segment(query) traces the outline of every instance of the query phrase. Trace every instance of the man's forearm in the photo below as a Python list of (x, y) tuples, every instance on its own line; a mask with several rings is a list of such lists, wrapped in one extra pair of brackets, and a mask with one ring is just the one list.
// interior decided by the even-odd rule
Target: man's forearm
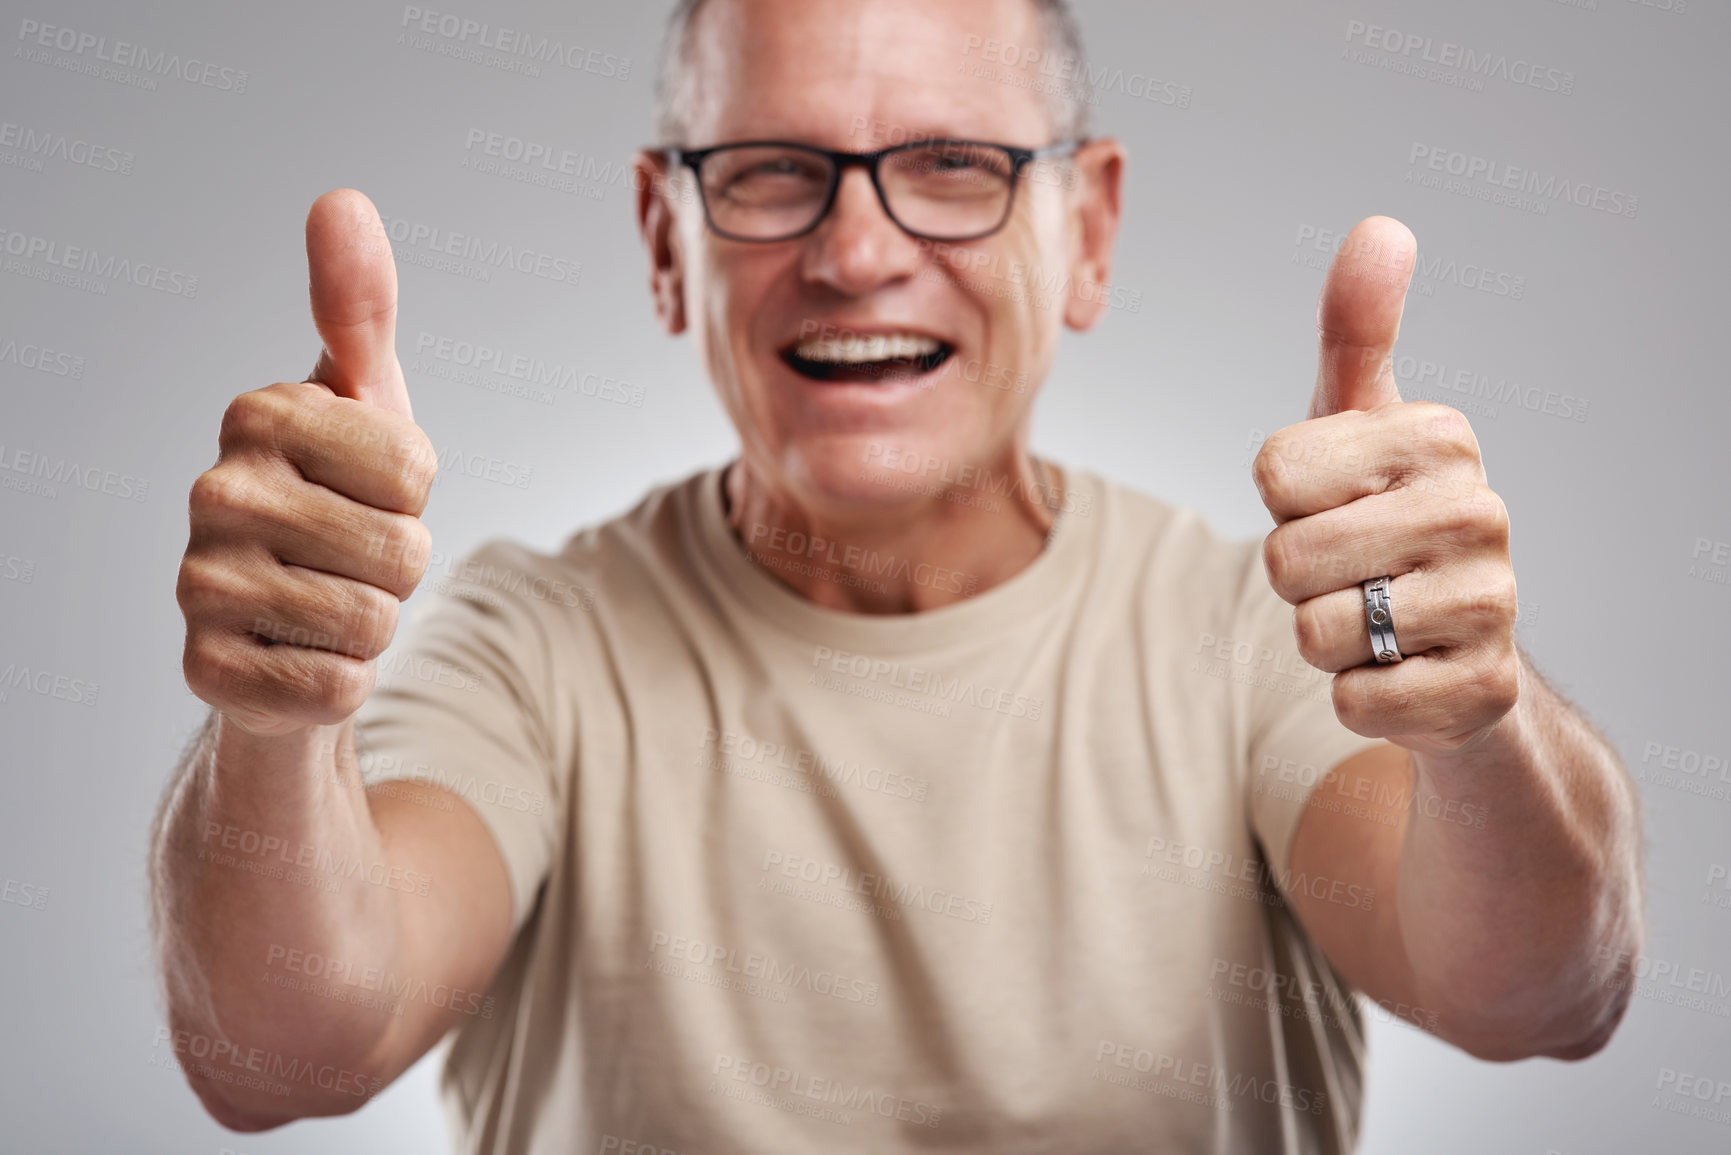
[[(1643, 941), (1638, 796), (1614, 750), (1549, 687), (1522, 654), (1519, 704), (1470, 747), (1446, 755), (1413, 753), (1415, 803), (1399, 866), (1398, 907), (1403, 939), (1426, 1005), (1445, 1009), (1441, 1017), (1452, 1040), (1487, 1058), (1588, 1053), (1610, 1033), (1627, 1002), (1624, 969)], [(1487, 816), (1484, 829), (1427, 815), (1456, 813), (1469, 804)]]
[[(220, 1098), (229, 1125), (271, 1125), (271, 1113), (330, 1114), (358, 1107), (356, 1088), (371, 1083), (368, 1060), (392, 1019), (347, 1001), (308, 997), (285, 961), (313, 956), (383, 973), (391, 962), (397, 938), (400, 890), (389, 885), (380, 836), (372, 821), (352, 747), (352, 723), (307, 729), (292, 737), (261, 739), (222, 721), (214, 711), (170, 787), (153, 833), (150, 872), (157, 945), (167, 993), (170, 1043), (203, 1099)], [(345, 1077), (284, 1079), (279, 1072), (304, 1070), (309, 1063)], [(290, 1087), (290, 1094), (260, 1088), (258, 1082)]]

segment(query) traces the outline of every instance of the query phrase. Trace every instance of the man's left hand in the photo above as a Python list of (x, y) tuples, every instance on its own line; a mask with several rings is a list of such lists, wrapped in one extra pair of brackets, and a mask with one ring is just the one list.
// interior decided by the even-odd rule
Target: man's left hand
[[(1476, 439), (1463, 413), (1439, 403), (1400, 400), (1391, 355), (1417, 254), (1417, 242), (1404, 224), (1376, 216), (1358, 223), (1336, 255), (1323, 290), (1318, 315), (1320, 365), (1308, 419), (1269, 435), (1253, 463), (1254, 482), (1277, 524), (1263, 547), (1272, 589), (1294, 606), (1298, 651), (1310, 665), (1334, 673), (1333, 702), (1338, 717), (1350, 730), (1422, 752), (1460, 752), (1496, 726), (1516, 705), (1522, 661), (1513, 640), (1517, 593), (1509, 552), (1509, 518), (1504, 504), (1488, 485)], [(1375, 665), (1361, 582), (1389, 574), (1393, 625), (1404, 662)]]

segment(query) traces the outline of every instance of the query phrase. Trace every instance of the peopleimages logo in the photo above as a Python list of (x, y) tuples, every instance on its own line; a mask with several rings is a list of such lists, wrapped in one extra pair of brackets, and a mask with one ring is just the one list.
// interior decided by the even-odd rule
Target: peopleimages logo
[(453, 44), (488, 50), (504, 57), (544, 64), (556, 64), (568, 69), (622, 81), (629, 78), (632, 62), (630, 57), (620, 56), (519, 29), (496, 25), (446, 12), (428, 10), (415, 6), (404, 6), (400, 24), (401, 28), (428, 36), (436, 36)]
[(1494, 378), (1488, 374), (1464, 367), (1456, 367), (1401, 353), (1390, 360), (1396, 379), (1421, 389), (1430, 388), (1569, 420), (1584, 422), (1589, 414), (1590, 402), (1575, 395), (1523, 384), (1504, 377)]
[[(1327, 1097), (1325, 1092), (1306, 1089), (1272, 1079), (1259, 1078), (1247, 1072), (1234, 1072), (1222, 1066), (1197, 1061), (1111, 1040), (1099, 1040), (1094, 1058), (1097, 1079), (1104, 1078), (1102, 1069), (1110, 1065), (1180, 1084), (1207, 1088), (1223, 1096), (1254, 1099), (1269, 1105), (1277, 1104), (1295, 1111), (1322, 1115)], [(1119, 1085), (1133, 1085), (1120, 1078)]]
[[(1188, 109), (1194, 96), (1191, 86), (1121, 67), (1086, 61), (1074, 55), (970, 34), (964, 42), (963, 56), (978, 59), (970, 74), (1037, 91), (1061, 94), (1078, 103), (1098, 105), (1100, 92), (1111, 92), (1137, 100)], [(993, 65), (1003, 66), (994, 72)]]
[(27, 342), (21, 343), (13, 338), (0, 339), (0, 364), (9, 363), (23, 368), (58, 376), (77, 379), (84, 377), (85, 357), (60, 350), (56, 350), (40, 344)]
[(0, 886), (0, 902), (37, 910), (44, 910), (50, 896), (50, 891), (46, 888), (19, 880), (5, 878)]
[[(944, 1108), (930, 1103), (867, 1087), (851, 1081), (823, 1077), (739, 1056), (723, 1054), (718, 1056), (711, 1070), (712, 1090), (725, 1088), (724, 1078), (746, 1083), (773, 1097), (769, 1105), (800, 1114), (815, 1113), (805, 1099), (847, 1111), (856, 1111), (926, 1127), (938, 1127)], [(838, 1118), (815, 1115), (828, 1121), (846, 1124), (852, 1120), (844, 1115)]]
[(483, 453), (447, 446), (438, 448), (438, 472), (435, 478), (436, 485), (453, 476), (461, 476), (521, 489), (527, 488), (532, 482), (534, 466), (493, 457)]
[[(410, 251), (393, 250), (398, 259), (444, 271), (459, 272), (479, 280), (490, 280), (490, 271), (506, 268), (545, 280), (575, 286), (580, 282), (582, 265), (578, 260), (481, 237), (395, 216), (386, 216), (382, 221), (386, 235), (394, 246), (402, 246)], [(424, 250), (426, 257), (414, 250)]]
[(1514, 166), (1489, 158), (1414, 141), (1409, 152), (1409, 164), (1501, 190), (1509, 190), (1538, 198), (1537, 206), (1541, 212), (1549, 208), (1543, 201), (1562, 202), (1616, 216), (1635, 218), (1639, 207), (1639, 197), (1590, 183), (1519, 166)]
[[(1411, 277), (1412, 292), (1418, 296), (1435, 296), (1435, 284), (1450, 284), (1460, 288), (1517, 301), (1524, 299), (1527, 280), (1525, 276), (1495, 269), (1476, 262), (1463, 262), (1451, 256), (1427, 256), (1422, 250), (1414, 261)], [(1347, 242), (1349, 232), (1324, 229), (1311, 225), (1300, 225), (1294, 244), (1296, 249), (1310, 249), (1311, 253), (1294, 251), (1292, 261), (1320, 271), (1330, 268), (1329, 256), (1338, 252)], [(1362, 260), (1367, 257), (1391, 279), (1403, 279), (1407, 273), (1394, 255), (1368, 250), (1353, 254)]]
[[(857, 870), (853, 866), (834, 863), (770, 848), (766, 850), (760, 868), (766, 874), (779, 874), (788, 879), (849, 894), (855, 894), (909, 908), (920, 908), (934, 914), (983, 925), (992, 922), (994, 902), (903, 879), (892, 879), (880, 874)], [(760, 880), (759, 889), (773, 889), (766, 878)]]
[(1430, 36), (1408, 33), (1358, 20), (1348, 20), (1346, 32), (1346, 41), (1402, 58), (1453, 70), (1482, 79), (1498, 79), (1520, 86), (1527, 86), (1568, 96), (1574, 92), (1575, 74), (1571, 71), (1545, 66), (1500, 52), (1483, 51), (1451, 41), (1439, 41)]
[(1017, 475), (997, 472), (973, 462), (957, 462), (894, 443), (875, 441), (868, 442), (862, 456), (862, 464), (905, 475), (942, 489), (957, 488), (973, 490), (984, 495), (1018, 501), (1031, 500), (1048, 508), (1085, 517), (1091, 509), (1091, 498), (1088, 494), (1077, 495), (1073, 489), (1063, 489), (1051, 483)]
[(146, 46), (122, 40), (109, 41), (107, 37), (26, 18), (21, 20), (17, 39), (24, 43), (18, 54), (38, 63), (59, 63), (45, 56), (41, 49), (51, 49), (77, 57), (134, 70), (157, 77), (173, 77), (188, 83), (238, 94), (246, 91), (248, 72), (165, 51), (154, 51)]
[(706, 728), (699, 749), (704, 752), (698, 763), (725, 772), (749, 774), (755, 770), (770, 772), (785, 771), (805, 779), (853, 787), (865, 791), (922, 803), (926, 801), (929, 781), (858, 760), (828, 756), (797, 746), (757, 738), (752, 735)]
[(149, 492), (149, 481), (100, 467), (0, 443), (0, 488), (29, 492), (52, 499), (58, 496), (57, 486), (96, 492), (123, 500), (145, 501)]
[(266, 964), (317, 984), (294, 988), (280, 981), (276, 985), (289, 989), (302, 989), (322, 996), (347, 995), (350, 1002), (354, 991), (378, 994), (386, 1005), (399, 1005), (404, 1002), (418, 1002), (457, 1013), (489, 1019), (495, 1016), (495, 996), (441, 983), (429, 983), (426, 979), (401, 976), (392, 970), (273, 943), (267, 947)]
[(1205, 877), (1185, 878), (1174, 869), (1180, 866), (1201, 876), (1216, 875), (1227, 882), (1240, 882), (1256, 887), (1278, 888), (1288, 894), (1304, 893), (1317, 900), (1367, 911), (1373, 908), (1376, 895), (1374, 888), (1295, 870), (1289, 867), (1277, 872), (1262, 857), (1244, 857), (1221, 849), (1172, 841), (1160, 836), (1150, 836), (1144, 854), (1143, 874), (1163, 881), (1180, 882), (1191, 887), (1256, 899), (1272, 906), (1271, 895), (1266, 897), (1256, 890), (1209, 883)]
[[(367, 1099), (383, 1089), (384, 1080), (336, 1067), (254, 1047), (243, 1048), (233, 1042), (182, 1029), (158, 1027), (152, 1048), (170, 1047), (170, 1061), (160, 1065), (185, 1068), (202, 1077), (260, 1089), (286, 1096), (296, 1083)], [(249, 1080), (243, 1072), (258, 1077)]]
[[(522, 391), (532, 399), (552, 405), (559, 391), (641, 409), (645, 401), (645, 387), (572, 365), (555, 362), (479, 342), (441, 336), (421, 330), (415, 342), (416, 355), (432, 359), (421, 368), (431, 376), (449, 376), (463, 383), (487, 387), (486, 375), (501, 376), (522, 384)], [(474, 380), (451, 372), (451, 367), (469, 371)], [(493, 382), (493, 389), (509, 392), (515, 391)]]
[(978, 682), (973, 678), (847, 651), (839, 651), (827, 646), (816, 646), (813, 651), (812, 665), (815, 671), (849, 676), (857, 681), (928, 696), (946, 703), (962, 703), (984, 710), (1038, 721), (1043, 710), (1043, 698), (1016, 693), (1009, 688)]
[[(64, 133), (40, 129), (0, 120), (0, 149), (15, 150), (23, 157), (38, 162), (45, 159), (61, 161), (71, 165), (127, 175), (132, 173), (135, 160), (133, 153), (82, 139), (69, 137)], [(33, 169), (40, 170), (39, 162)]]
[[(39, 262), (52, 268), (71, 270), (98, 279), (90, 286), (100, 293), (106, 294), (106, 281), (125, 282), (137, 286), (191, 299), (197, 296), (199, 281), (197, 276), (147, 261), (138, 261), (84, 246), (63, 244), (59, 241), (0, 226), (0, 252), (25, 262)], [(30, 270), (22, 268), (8, 270), (30, 276)]]
[(794, 989), (845, 1002), (876, 1007), (881, 993), (880, 984), (833, 971), (785, 961), (768, 954), (674, 934), (658, 929), (652, 932), (650, 950), (652, 957), (665, 952), (665, 957), (748, 979), (761, 981), (777, 989)]
[(79, 705), (92, 706), (96, 705), (99, 688), (98, 684), (76, 677), (12, 662), (0, 669), (0, 701), (5, 700), (7, 690), (19, 690)]
[(849, 583), (856, 582), (882, 592), (885, 580), (896, 580), (948, 592), (971, 595), (979, 585), (977, 575), (893, 554), (879, 554), (876, 550), (755, 522), (746, 536), (746, 544), (759, 563), (824, 577), (834, 575), (834, 579)]

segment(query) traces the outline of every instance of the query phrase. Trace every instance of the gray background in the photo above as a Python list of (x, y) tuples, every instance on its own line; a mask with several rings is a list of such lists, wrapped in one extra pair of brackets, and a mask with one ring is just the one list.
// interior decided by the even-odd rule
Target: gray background
[[(11, 687), (0, 702), (0, 872), (13, 898), (0, 904), (0, 1148), (34, 1152), (421, 1152), (445, 1146), (429, 1061), (356, 1116), (245, 1137), (222, 1132), (161, 1060), (142, 871), (148, 821), (177, 752), (204, 711), (179, 677), (182, 626), (173, 595), (191, 480), (214, 461), (217, 419), (234, 393), (306, 375), (318, 347), (307, 313), (302, 219), (319, 192), (351, 184), (392, 216), (582, 262), (575, 287), (499, 269), (487, 281), (422, 267), (402, 244), (400, 345), (419, 421), (438, 446), (533, 469), (527, 487), (445, 475), (427, 514), (440, 554), (453, 557), (493, 533), (551, 548), (576, 526), (623, 510), (649, 486), (727, 457), (734, 440), (689, 349), (654, 327), (627, 187), (618, 181), (575, 196), (463, 168), (471, 128), (546, 142), (618, 168), (647, 136), (653, 61), (666, 5), (499, 3), (444, 10), (568, 39), (632, 61), (624, 80), (553, 66), (526, 76), (399, 43), (402, 6), (330, 0), (284, 5), (5, 1), (0, 122), (131, 153), (128, 174), (0, 149), (0, 227), (9, 245), (36, 236), (198, 276), (196, 297), (112, 281), (103, 295), (36, 279), (10, 255), (0, 274), (0, 445), (148, 482), (142, 501), (60, 485), (53, 494), (0, 487), (0, 668), (29, 666), (99, 687), (88, 706)], [(1731, 914), (1706, 900), (1710, 869), (1731, 864), (1731, 782), (1705, 772), (1665, 774), (1654, 745), (1727, 760), (1731, 590), (1723, 564), (1701, 568), (1731, 535), (1726, 489), (1731, 414), (1721, 342), (1726, 308), (1726, 5), (1705, 0), (1473, 0), (1445, 3), (1085, 3), (1083, 29), (1095, 62), (1189, 89), (1188, 108), (1099, 88), (1097, 127), (1127, 141), (1132, 158), (1117, 281), (1138, 302), (1065, 346), (1037, 407), (1035, 448), (1184, 504), (1241, 537), (1270, 527), (1245, 470), (1260, 433), (1301, 419), (1314, 376), (1314, 309), (1326, 254), (1299, 240), (1383, 212), (1410, 224), (1431, 267), (1409, 297), (1399, 353), (1589, 402), (1585, 421), (1403, 385), (1405, 396), (1452, 396), (1472, 416), (1492, 482), (1512, 510), (1524, 645), (1604, 730), (1643, 780), (1653, 968), (1705, 971), (1704, 1005), (1678, 1005), (1666, 980), (1644, 986), (1613, 1045), (1587, 1063), (1481, 1064), (1403, 1025), (1373, 1024), (1366, 1153), (1702, 1152), (1731, 1150), (1731, 1126), (1666, 1111), (1662, 1069), (1731, 1081)], [(644, 390), (640, 409), (565, 394), (551, 407), (418, 374), (414, 346), (421, 331), (503, 347), (624, 380)], [(1633, 218), (1555, 202), (1540, 214), (1408, 182), (1415, 142), (1572, 178), (1640, 200)], [(1382, 67), (1347, 37), (1355, 19), (1573, 73), (1568, 95), (1491, 79), (1479, 91)], [(244, 93), (160, 77), (152, 90), (65, 68), (92, 54), (21, 51), (27, 19), (245, 70)], [(62, 351), (79, 375), (26, 368), (25, 346)], [(1468, 267), (1494, 269), (1494, 292), (1474, 291)]]

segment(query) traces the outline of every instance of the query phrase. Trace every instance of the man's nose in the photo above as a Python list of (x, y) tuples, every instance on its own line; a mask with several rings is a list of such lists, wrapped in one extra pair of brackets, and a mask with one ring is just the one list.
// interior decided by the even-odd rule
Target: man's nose
[(848, 295), (859, 295), (912, 275), (918, 270), (923, 244), (906, 233), (890, 218), (873, 185), (869, 173), (855, 166), (843, 172), (831, 211), (807, 240), (801, 268), (806, 278)]

